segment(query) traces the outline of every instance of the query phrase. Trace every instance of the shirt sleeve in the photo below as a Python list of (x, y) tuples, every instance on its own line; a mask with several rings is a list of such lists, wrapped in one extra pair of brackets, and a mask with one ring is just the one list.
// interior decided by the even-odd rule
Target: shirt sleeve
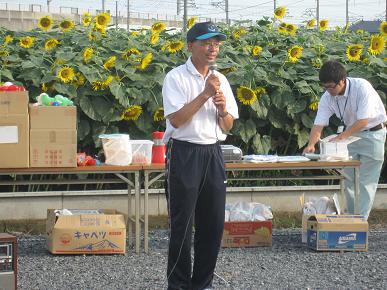
[(184, 92), (181, 85), (179, 83), (178, 76), (172, 71), (166, 75), (164, 81), (162, 91), (163, 98), (164, 116), (166, 117), (171, 114), (179, 110), (185, 105), (187, 101), (187, 97)]
[(329, 120), (330, 118), (334, 113), (334, 112), (330, 107), (328, 101), (328, 97), (326, 94), (328, 93), (324, 93), (321, 98), (320, 102), (319, 102), (317, 114), (314, 123), (314, 125), (322, 126), (326, 126), (329, 124)]
[(239, 118), (238, 107), (231, 87), (228, 81), (224, 75), (222, 75), (221, 80), (221, 89), (223, 92), (226, 98), (226, 109), (229, 114), (231, 114), (234, 119), (238, 119)]
[(364, 119), (374, 118), (377, 117), (378, 113), (378, 106), (377, 97), (378, 97), (377, 93), (370, 83), (368, 81), (364, 80), (360, 83), (360, 85), (357, 92), (359, 95), (356, 114), (357, 120)]

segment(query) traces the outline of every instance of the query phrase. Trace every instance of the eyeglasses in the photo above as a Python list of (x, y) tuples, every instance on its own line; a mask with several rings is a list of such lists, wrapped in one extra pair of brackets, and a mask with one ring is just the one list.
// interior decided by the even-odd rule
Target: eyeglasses
[(328, 86), (323, 84), (320, 84), (322, 88), (326, 90), (331, 89), (335, 89), (339, 83), (340, 82), (336, 83), (334, 84), (336, 85), (332, 85)]
[(221, 43), (219, 42), (202, 41), (201, 41), (200, 40), (199, 45), (207, 49), (211, 48), (218, 49), (221, 45)]

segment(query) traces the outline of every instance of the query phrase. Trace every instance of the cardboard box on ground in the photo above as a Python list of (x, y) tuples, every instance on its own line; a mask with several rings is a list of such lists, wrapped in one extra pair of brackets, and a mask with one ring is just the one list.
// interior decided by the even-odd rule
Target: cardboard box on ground
[(331, 197), (324, 196), (322, 197), (312, 197), (307, 200), (306, 201), (305, 194), (302, 194), (299, 198), (302, 211), (302, 243), (307, 243), (307, 222), (310, 217), (315, 214), (341, 214), (341, 208), (337, 194), (335, 194)]
[[(124, 254), (126, 250), (126, 219), (125, 215), (116, 211), (111, 209), (95, 210), (67, 210), (66, 214), (53, 209), (48, 209), (46, 225), (47, 241), (48, 250), (54, 254)], [(71, 215), (67, 215), (70, 211)]]
[(27, 91), (16, 91), (14, 92), (0, 92), (0, 168), (29, 168), (29, 124), (28, 105), (29, 97)]
[(226, 204), (224, 230), (221, 245), (223, 247), (247, 247), (270, 246), (272, 245), (272, 220), (273, 216), (270, 207), (263, 204), (252, 202), (238, 202), (234, 204)]
[(76, 167), (77, 137), (77, 132), (76, 127), (77, 121), (76, 106), (35, 106), (30, 104), (29, 108), (30, 116), (30, 167)]
[(317, 215), (319, 214), (310, 216), (307, 222), (307, 243), (308, 247), (317, 251), (367, 251), (368, 247), (368, 222), (363, 216), (355, 215)]

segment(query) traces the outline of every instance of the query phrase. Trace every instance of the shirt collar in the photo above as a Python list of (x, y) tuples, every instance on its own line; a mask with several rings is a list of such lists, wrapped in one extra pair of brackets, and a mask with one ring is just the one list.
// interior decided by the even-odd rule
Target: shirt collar
[(192, 62), (191, 57), (189, 57), (186, 63), (187, 70), (192, 74), (194, 75), (201, 76), (201, 75), (197, 70), (195, 66), (194, 66)]

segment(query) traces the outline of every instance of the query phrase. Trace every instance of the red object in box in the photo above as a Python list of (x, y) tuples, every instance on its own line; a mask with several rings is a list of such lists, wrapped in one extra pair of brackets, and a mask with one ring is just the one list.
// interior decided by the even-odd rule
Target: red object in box
[(152, 135), (153, 141), (154, 143), (152, 147), (152, 163), (165, 163), (166, 146), (165, 145), (163, 142), (163, 140), (164, 132), (163, 132), (155, 131), (157, 132), (153, 132)]

